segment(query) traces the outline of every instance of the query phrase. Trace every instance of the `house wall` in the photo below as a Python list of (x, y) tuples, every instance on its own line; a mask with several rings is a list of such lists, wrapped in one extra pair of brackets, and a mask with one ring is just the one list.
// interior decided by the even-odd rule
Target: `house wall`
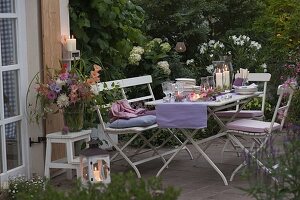
[[(26, 8), (27, 45), (28, 70), (28, 83), (32, 80), (35, 74), (39, 72), (42, 66), (42, 48), (41, 31), (40, 0), (25, 0)], [(29, 149), (29, 176), (36, 175), (44, 175), (44, 157), (45, 153), (44, 152), (45, 146), (44, 142), (39, 144), (33, 144)], [(38, 136), (43, 136), (44, 133), (42, 123), (37, 124), (28, 122), (28, 137), (30, 137), (36, 141)], [(34, 87), (30, 87), (29, 100), (30, 102), (34, 102)]]

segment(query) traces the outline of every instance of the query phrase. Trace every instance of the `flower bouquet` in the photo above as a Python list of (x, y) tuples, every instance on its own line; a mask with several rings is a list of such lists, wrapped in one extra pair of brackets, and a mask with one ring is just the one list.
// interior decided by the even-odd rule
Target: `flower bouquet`
[(90, 73), (91, 76), (87, 77), (82, 74), (75, 68), (68, 72), (66, 65), (61, 65), (61, 69), (54, 69), (51, 74), (49, 69), (48, 71), (47, 76), (47, 81), (43, 82), (39, 81), (39, 78), (37, 78), (36, 85), (37, 98), (42, 104), (41, 113), (37, 112), (32, 112), (30, 113), (36, 116), (36, 120), (40, 117), (45, 117), (47, 113), (55, 113), (62, 112), (64, 116), (64, 133), (69, 131), (73, 132), (81, 130), (83, 127), (83, 123), (84, 107), (93, 100), (93, 98), (97, 95), (97, 91), (95, 91), (95, 87), (91, 87), (96, 84), (100, 81), (99, 74), (101, 67), (95, 64), (93, 69)]

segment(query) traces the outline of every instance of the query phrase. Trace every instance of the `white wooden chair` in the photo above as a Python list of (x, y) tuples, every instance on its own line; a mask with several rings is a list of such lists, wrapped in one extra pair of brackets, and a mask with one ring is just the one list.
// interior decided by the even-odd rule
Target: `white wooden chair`
[[(288, 111), (292, 98), (294, 91), (294, 89), (280, 85), (277, 93), (279, 96), (277, 104), (271, 122), (267, 122), (259, 120), (251, 119), (240, 119), (230, 122), (226, 124), (227, 131), (226, 132), (229, 139), (240, 147), (250, 158), (254, 159), (261, 168), (267, 172), (270, 172), (270, 169), (266, 168), (261, 160), (256, 157), (257, 153), (263, 148), (264, 148), (274, 131), (282, 130)], [(252, 146), (249, 148), (244, 146), (241, 141), (242, 138), (247, 138), (253, 140)], [(232, 181), (235, 175), (241, 168), (247, 164), (245, 160), (243, 163), (236, 168), (233, 172), (231, 176), (230, 181)], [(277, 123), (276, 121), (279, 112), (284, 114), (279, 118), (281, 123)], [(282, 101), (284, 96), (287, 96), (287, 101), (285, 102)]]
[[(108, 127), (105, 118), (103, 117), (105, 113), (101, 113), (101, 106), (103, 109), (103, 105), (97, 105), (97, 111), (100, 122), (100, 125), (103, 130), (104, 135), (105, 135), (111, 144), (118, 151), (111, 159), (112, 163), (119, 155), (125, 159), (128, 163), (134, 170), (139, 178), (142, 176), (137, 168), (137, 165), (150, 161), (157, 158), (161, 158), (164, 164), (166, 162), (164, 156), (176, 152), (174, 150), (167, 152), (161, 153), (157, 150), (161, 147), (170, 139), (175, 138), (179, 144), (183, 144), (182, 143), (179, 138), (169, 129), (170, 137), (163, 144), (158, 147), (154, 147), (150, 142), (154, 139), (157, 134), (161, 131), (156, 123), (152, 125), (145, 127), (116, 128), (112, 128)], [(153, 101), (155, 100), (151, 86), (152, 81), (152, 77), (150, 75), (144, 76), (131, 78), (112, 81), (101, 83), (98, 84), (98, 89), (100, 92), (106, 90), (110, 90), (114, 89), (114, 86), (117, 85), (117, 89), (121, 90), (122, 97), (120, 98), (126, 99), (131, 103), (150, 100)], [(125, 89), (136, 86), (142, 86), (146, 84), (149, 94), (145, 96), (134, 98), (129, 99), (126, 93)], [(144, 142), (144, 144), (137, 150), (131, 155), (126, 155), (125, 149), (130, 143), (134, 141), (137, 137), (141, 137)], [(134, 134), (129, 141), (121, 147), (111, 138), (111, 135), (119, 135), (122, 134)], [(149, 146), (153, 152), (151, 156), (141, 160), (133, 161), (133, 157), (138, 154), (146, 152), (141, 152), (145, 146)], [(143, 134), (143, 132), (149, 130), (158, 128), (148, 140)], [(184, 148), (188, 153), (192, 160), (193, 159), (192, 155), (187, 147)], [(105, 107), (109, 107), (109, 105), (105, 105)]]
[[(255, 119), (263, 120), (264, 118), (265, 104), (266, 100), (267, 84), (270, 80), (271, 78), (271, 74), (269, 73), (249, 73), (248, 81), (250, 82), (254, 82), (258, 84), (262, 83), (263, 87), (263, 90), (259, 90), (263, 93), (259, 96), (262, 99), (261, 108), (257, 110), (242, 110), (234, 117), (238, 118), (242, 118)], [(215, 114), (223, 120), (223, 121), (227, 121), (236, 113), (239, 108), (237, 105), (235, 110), (221, 111), (220, 111)], [(231, 145), (234, 149), (233, 151), (237, 152), (237, 145), (233, 143), (232, 142), (232, 141), (227, 139), (225, 142), (224, 146), (221, 153), (221, 162), (223, 162), (224, 152), (232, 152), (232, 151), (233, 150), (227, 149), (228, 144), (231, 143)], [(239, 77), (239, 73), (234, 76)], [(239, 156), (239, 153), (236, 154)]]

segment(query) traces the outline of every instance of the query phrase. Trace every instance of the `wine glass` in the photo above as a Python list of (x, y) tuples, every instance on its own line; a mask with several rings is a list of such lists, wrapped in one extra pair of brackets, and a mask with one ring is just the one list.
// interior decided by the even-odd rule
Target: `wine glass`
[(206, 77), (201, 77), (200, 81), (201, 79), (201, 85), (200, 83), (201, 88), (205, 90), (209, 88), (208, 78)]
[(215, 85), (214, 76), (207, 76), (207, 80), (209, 87), (209, 88), (214, 89), (215, 87)]
[(163, 92), (165, 95), (168, 101), (170, 97), (169, 97), (172, 92), (172, 82), (168, 81), (162, 83), (162, 88)]

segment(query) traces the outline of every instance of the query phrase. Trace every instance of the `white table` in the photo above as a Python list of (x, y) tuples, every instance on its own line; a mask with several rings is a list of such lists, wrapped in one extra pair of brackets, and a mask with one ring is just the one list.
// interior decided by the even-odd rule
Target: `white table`
[[(80, 165), (79, 157), (74, 155), (74, 142), (80, 141), (83, 140), (87, 143), (90, 139), (91, 130), (83, 130), (79, 132), (71, 132), (67, 134), (63, 134), (60, 132), (58, 132), (47, 134), (46, 154), (45, 163), (45, 170), (44, 174), (46, 178), (50, 178), (50, 169), (52, 168), (67, 169), (75, 169), (77, 174), (77, 177), (79, 177), (79, 163)], [(61, 143), (66, 145), (66, 157), (58, 160), (53, 160), (53, 162), (51, 158), (52, 154), (52, 144), (54, 144), (55, 143)]]
[[(169, 164), (173, 159), (186, 144), (190, 141), (196, 149), (205, 159), (215, 170), (221, 177), (225, 185), (228, 185), (227, 179), (224, 175), (215, 164), (207, 155), (204, 150), (207, 149), (210, 143), (203, 149), (198, 144), (206, 143), (226, 135), (224, 131), (226, 127), (224, 123), (216, 114), (216, 112), (222, 110), (239, 105), (239, 109), (237, 110), (236, 114), (231, 117), (228, 122), (231, 122), (236, 116), (245, 106), (252, 98), (259, 96), (262, 92), (256, 92), (256, 93), (245, 95), (241, 95), (233, 94), (231, 98), (220, 101), (211, 101), (193, 102), (190, 103), (194, 104), (202, 104), (207, 105), (208, 114), (208, 118), (212, 116), (216, 121), (219, 125), (221, 129), (218, 133), (210, 137), (203, 139), (199, 141), (194, 141), (193, 137), (199, 129), (192, 130), (184, 129), (179, 128), (186, 138), (186, 140), (182, 143), (180, 147), (178, 147), (176, 152), (172, 154), (172, 155), (164, 165), (159, 171), (156, 176), (159, 176), (162, 172)], [(163, 100), (157, 100), (144, 103), (147, 105), (153, 105), (164, 104)]]

